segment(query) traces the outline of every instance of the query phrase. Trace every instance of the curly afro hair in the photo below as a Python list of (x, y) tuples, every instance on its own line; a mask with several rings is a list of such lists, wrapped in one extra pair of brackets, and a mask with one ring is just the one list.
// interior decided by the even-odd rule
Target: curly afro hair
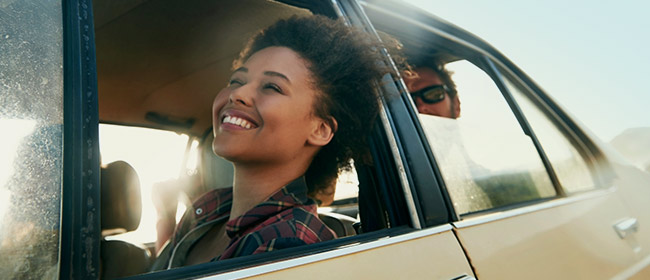
[(285, 47), (294, 51), (306, 61), (311, 73), (315, 88), (319, 92), (314, 105), (314, 114), (335, 127), (332, 118), (336, 120), (338, 126), (332, 140), (317, 153), (305, 175), (311, 195), (331, 185), (337, 177), (340, 169), (350, 169), (350, 159), (360, 160), (366, 158), (367, 150), (366, 141), (378, 112), (379, 104), (379, 97), (374, 85), (388, 70), (381, 61), (380, 52), (377, 42), (365, 33), (346, 26), (343, 22), (317, 15), (305, 17), (294, 16), (287, 19), (280, 20), (257, 34), (250, 40), (233, 64), (234, 68), (239, 67), (256, 52), (269, 47)]

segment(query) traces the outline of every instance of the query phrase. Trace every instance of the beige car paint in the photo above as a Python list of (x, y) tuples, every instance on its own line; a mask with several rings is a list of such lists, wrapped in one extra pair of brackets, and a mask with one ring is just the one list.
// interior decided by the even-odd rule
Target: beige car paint
[(625, 238), (628, 247), (634, 250), (637, 263), (635, 268), (630, 267), (630, 270), (639, 270), (638, 274), (644, 276), (637, 279), (650, 279), (650, 212), (648, 209), (650, 206), (650, 173), (643, 171), (636, 167), (631, 165), (615, 165), (615, 171), (618, 176), (614, 180), (614, 185), (619, 186), (617, 193), (630, 212), (629, 218), (637, 219), (638, 227), (637, 232), (632, 234)]
[[(207, 279), (227, 279), (251, 276), (251, 279), (326, 279), (330, 280), (335, 279), (453, 279), (463, 275), (473, 276), (471, 268), (449, 225), (439, 226), (445, 230), (436, 233), (436, 228), (422, 230), (411, 233), (347, 247), (350, 251), (344, 254), (337, 253), (345, 248), (271, 264), (206, 278)], [(361, 250), (355, 250), (355, 247), (367, 247)], [(392, 244), (393, 239), (401, 240)]]
[(473, 265), (478, 279), (608, 279), (616, 276), (636, 263), (635, 254), (625, 241), (619, 238), (612, 226), (616, 221), (629, 216), (629, 212), (618, 197), (615, 188), (598, 190), (568, 198), (562, 198), (528, 207), (517, 209), (521, 214), (503, 218), (497, 218), (507, 213), (493, 214), (496, 218), (492, 220), (481, 217), (473, 218), (486, 220), (478, 223), (472, 222), (472, 218), (457, 223), (457, 234)]

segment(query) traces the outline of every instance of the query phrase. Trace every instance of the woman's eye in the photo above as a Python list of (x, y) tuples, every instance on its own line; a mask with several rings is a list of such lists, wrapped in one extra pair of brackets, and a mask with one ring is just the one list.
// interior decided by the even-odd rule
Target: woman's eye
[(264, 89), (270, 89), (278, 93), (283, 93), (282, 89), (277, 85), (275, 84), (269, 83), (264, 85)]
[(240, 86), (244, 84), (241, 80), (237, 79), (231, 79), (228, 84), (228, 86)]

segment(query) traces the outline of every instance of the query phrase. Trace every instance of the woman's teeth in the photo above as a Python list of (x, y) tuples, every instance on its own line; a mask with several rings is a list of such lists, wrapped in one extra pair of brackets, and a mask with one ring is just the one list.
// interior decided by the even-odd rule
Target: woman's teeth
[(233, 116), (227, 116), (223, 119), (222, 123), (226, 123), (233, 124), (239, 126), (243, 128), (249, 129), (253, 126), (249, 122), (241, 118), (240, 118)]

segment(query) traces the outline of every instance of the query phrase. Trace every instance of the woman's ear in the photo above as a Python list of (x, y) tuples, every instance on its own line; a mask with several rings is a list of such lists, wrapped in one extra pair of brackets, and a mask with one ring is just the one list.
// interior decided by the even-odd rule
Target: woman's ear
[(315, 120), (317, 122), (307, 141), (310, 144), (316, 146), (325, 146), (330, 142), (333, 137), (338, 125), (336, 119), (329, 117), (331, 122), (328, 122), (319, 118)]

